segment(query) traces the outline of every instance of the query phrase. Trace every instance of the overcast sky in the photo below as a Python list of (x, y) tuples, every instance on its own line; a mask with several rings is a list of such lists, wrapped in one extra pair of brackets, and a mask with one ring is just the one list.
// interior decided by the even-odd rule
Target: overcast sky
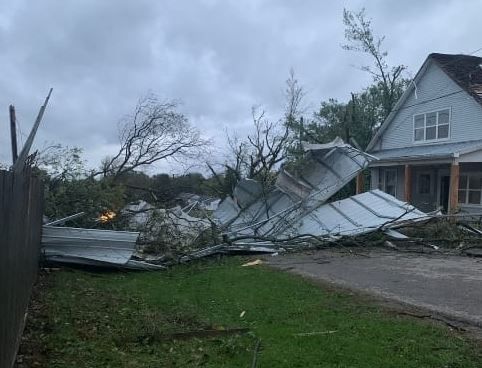
[(96, 166), (105, 155), (117, 151), (117, 121), (132, 111), (139, 97), (151, 92), (161, 97), (182, 101), (182, 111), (196, 127), (222, 147), (226, 130), (245, 134), (250, 127), (251, 105), (262, 105), (273, 116), (278, 116), (283, 105), (283, 92), (290, 68), (294, 68), (297, 78), (307, 91), (306, 104), (313, 109), (323, 100), (333, 97), (342, 100), (349, 98), (351, 91), (359, 91), (370, 83), (370, 77), (355, 67), (367, 63), (362, 55), (342, 50), (340, 45), (344, 43), (343, 6), (356, 11), (365, 6), (376, 33), (386, 35), (385, 45), (392, 63), (405, 64), (414, 75), (430, 52), (469, 53), (482, 47), (480, 28), (481, 1), (454, 1), (382, 0), (368, 1), (206, 0), (202, 1), (162, 0), (81, 0), (3, 1), (0, 11), (0, 162), (11, 162), (8, 123), (8, 104), (16, 105), (21, 137), (23, 142), (50, 87), (55, 89), (35, 143), (36, 149), (51, 143), (83, 147), (90, 166)]

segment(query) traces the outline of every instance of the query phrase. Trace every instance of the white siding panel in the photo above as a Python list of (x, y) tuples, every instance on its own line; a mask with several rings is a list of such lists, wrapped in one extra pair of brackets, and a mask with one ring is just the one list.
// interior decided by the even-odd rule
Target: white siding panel
[[(382, 146), (377, 149), (388, 149), (405, 147), (428, 143), (413, 143), (413, 115), (447, 108), (451, 109), (450, 139), (440, 142), (443, 143), (482, 139), (482, 106), (464, 91), (456, 94), (461, 88), (451, 79), (434, 63), (430, 63), (422, 77), (417, 84), (417, 100), (413, 91), (409, 96), (387, 129), (382, 136), (380, 142)], [(452, 93), (456, 93), (449, 96), (441, 97)]]

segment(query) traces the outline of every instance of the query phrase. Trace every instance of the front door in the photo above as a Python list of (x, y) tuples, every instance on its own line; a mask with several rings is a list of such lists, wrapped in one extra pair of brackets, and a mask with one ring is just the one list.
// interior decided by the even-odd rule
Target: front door
[(447, 213), (448, 209), (449, 198), (450, 184), (450, 176), (445, 175), (440, 177), (440, 195), (439, 202), (444, 212)]
[(438, 200), (437, 195), (437, 187), (435, 183), (436, 175), (435, 170), (431, 169), (422, 168), (418, 168), (414, 170), (415, 178), (415, 190), (412, 197), (413, 203), (416, 207), (423, 211), (432, 211), (436, 209)]

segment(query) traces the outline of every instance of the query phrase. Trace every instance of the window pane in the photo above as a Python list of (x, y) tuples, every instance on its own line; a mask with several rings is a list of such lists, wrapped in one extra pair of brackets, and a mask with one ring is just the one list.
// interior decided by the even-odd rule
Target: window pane
[(387, 170), (386, 173), (386, 180), (387, 184), (391, 184), (395, 183), (396, 179), (396, 171), (394, 170)]
[(428, 140), (435, 139), (436, 137), (436, 126), (426, 127), (426, 138), (424, 139)]
[(466, 195), (467, 191), (465, 190), (459, 190), (458, 193), (458, 203), (462, 203), (465, 204), (466, 202)]
[(391, 195), (395, 196), (396, 194), (396, 170), (391, 169), (385, 171), (385, 192)]
[(385, 192), (393, 196), (395, 196), (396, 192), (395, 194), (395, 185), (388, 185), (386, 186), (386, 190)]
[(424, 130), (423, 128), (421, 129), (415, 129), (415, 133), (414, 137), (415, 141), (420, 141), (424, 140)]
[(459, 189), (466, 189), (467, 187), (467, 176), (463, 175), (464, 176), (460, 176), (459, 181)]
[(415, 116), (415, 128), (423, 128), (424, 126), (424, 114)]
[(439, 111), (438, 116), (438, 123), (439, 125), (444, 124), (449, 124), (449, 110), (441, 110), (443, 111)]
[(428, 174), (421, 174), (419, 177), (419, 193), (422, 194), (430, 194), (431, 184), (431, 176)]
[(436, 124), (436, 113), (434, 112), (435, 113), (430, 113), (426, 115), (426, 126), (435, 126)]
[(449, 125), (440, 125), (438, 128), (438, 137), (439, 139), (444, 138), (448, 138), (449, 129)]
[(477, 190), (478, 191), (469, 191), (469, 195), (468, 202), (470, 204), (480, 204), (481, 195), (481, 191)]
[(481, 188), (481, 178), (479, 177), (474, 176), (470, 176), (469, 179), (469, 189), (475, 189), (480, 190)]

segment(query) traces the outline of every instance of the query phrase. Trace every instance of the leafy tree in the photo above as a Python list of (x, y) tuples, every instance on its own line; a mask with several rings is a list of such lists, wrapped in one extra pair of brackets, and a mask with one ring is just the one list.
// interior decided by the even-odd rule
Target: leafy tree
[[(405, 65), (389, 65), (388, 58), (388, 53), (383, 47), (384, 36), (380, 37), (376, 35), (372, 29), (371, 20), (367, 19), (364, 8), (358, 12), (354, 12), (344, 9), (343, 14), (343, 22), (345, 26), (345, 38), (347, 43), (342, 47), (346, 50), (359, 52), (369, 55), (372, 61), (371, 65), (361, 66), (362, 70), (368, 72), (373, 78), (373, 83), (360, 92), (352, 93), (347, 102), (330, 99), (321, 102), (320, 106), (309, 121), (302, 122), (294, 131), (304, 140), (316, 143), (325, 143), (332, 140), (338, 136), (361, 149), (365, 149), (380, 126), (390, 113), (410, 81), (404, 77)], [(344, 190), (340, 191), (338, 198), (354, 194), (354, 183), (350, 183)], [(296, 170), (296, 160), (291, 164)]]
[(373, 65), (363, 65), (361, 69), (371, 74), (373, 78), (373, 84), (358, 93), (352, 93), (348, 102), (341, 102), (334, 99), (322, 101), (319, 109), (314, 113), (313, 118), (305, 127), (305, 140), (323, 143), (331, 140), (338, 136), (342, 137), (347, 142), (355, 145), (362, 149), (365, 149), (378, 128), (390, 113), (410, 81), (402, 76), (406, 68), (402, 65), (390, 66), (387, 60), (388, 52), (383, 47), (384, 36), (379, 37), (372, 31), (371, 20), (367, 19), (364, 8), (358, 12), (354, 12), (344, 9), (343, 14), (343, 20), (345, 27), (345, 38), (347, 42), (343, 47), (343, 49), (365, 53), (371, 57)]
[(85, 167), (85, 160), (82, 159), (82, 149), (78, 147), (62, 146), (60, 143), (55, 145), (52, 145), (40, 151), (35, 152), (34, 156), (34, 166), (48, 176), (50, 181), (78, 180), (87, 176), (87, 171)]
[(400, 96), (400, 90), (403, 89), (407, 82), (402, 76), (407, 66), (401, 65), (396, 65), (390, 66), (387, 60), (388, 52), (383, 49), (383, 43), (385, 36), (378, 36), (374, 34), (371, 25), (371, 20), (367, 19), (364, 7), (358, 12), (354, 12), (344, 9), (343, 14), (343, 20), (345, 27), (345, 38), (348, 44), (342, 45), (344, 49), (368, 54), (373, 59), (373, 66), (368, 65), (362, 66), (362, 70), (370, 73), (373, 77), (374, 83), (382, 111), (383, 120), (389, 115)]
[[(116, 213), (125, 205), (124, 194), (124, 188), (119, 185), (113, 185), (110, 180), (97, 180), (89, 178), (78, 180), (67, 180), (59, 183), (53, 188), (49, 187), (46, 191), (45, 200), (45, 215), (51, 219), (57, 219), (80, 212), (85, 212), (85, 215), (75, 220), (76, 226), (87, 227), (106, 227), (98, 221), (99, 216), (104, 213), (112, 211)], [(108, 223), (107, 227), (112, 227)]]
[(305, 127), (303, 115), (304, 110), (303, 105), (303, 99), (306, 94), (303, 88), (297, 80), (293, 69), (291, 69), (287, 80), (286, 81), (285, 98), (284, 125), (288, 128), (289, 134), (289, 139), (285, 148), (286, 157), (290, 160), (294, 160), (299, 158), (304, 154), (300, 143), (305, 140)]
[[(383, 101), (383, 88), (379, 82), (370, 86), (359, 93), (352, 93), (351, 100), (347, 102), (341, 102), (335, 99), (331, 99), (321, 102), (319, 110), (314, 113), (313, 118), (309, 123), (305, 124), (305, 140), (315, 142), (324, 143), (332, 140), (337, 136), (341, 137), (347, 142), (358, 146), (362, 149), (365, 149), (378, 128), (383, 123), (385, 116)], [(401, 81), (396, 92), (398, 99), (405, 89), (407, 84)]]
[(65, 147), (59, 144), (47, 148), (36, 155), (36, 162), (37, 174), (42, 177), (45, 184), (45, 205), (44, 214), (51, 219), (56, 219), (64, 217), (80, 212), (86, 212), (85, 216), (75, 220), (76, 226), (97, 227), (104, 227), (98, 220), (99, 216), (106, 211), (118, 212), (123, 206), (125, 202), (123, 186), (113, 183), (111, 179), (105, 178), (98, 180), (89, 176), (82, 155), (82, 149), (75, 147)]
[(152, 191), (146, 190), (153, 187), (153, 179), (148, 175), (140, 171), (128, 171), (119, 176), (116, 182), (124, 187), (125, 197), (125, 201), (129, 203), (140, 200), (144, 200), (150, 202), (157, 201), (157, 197)]

